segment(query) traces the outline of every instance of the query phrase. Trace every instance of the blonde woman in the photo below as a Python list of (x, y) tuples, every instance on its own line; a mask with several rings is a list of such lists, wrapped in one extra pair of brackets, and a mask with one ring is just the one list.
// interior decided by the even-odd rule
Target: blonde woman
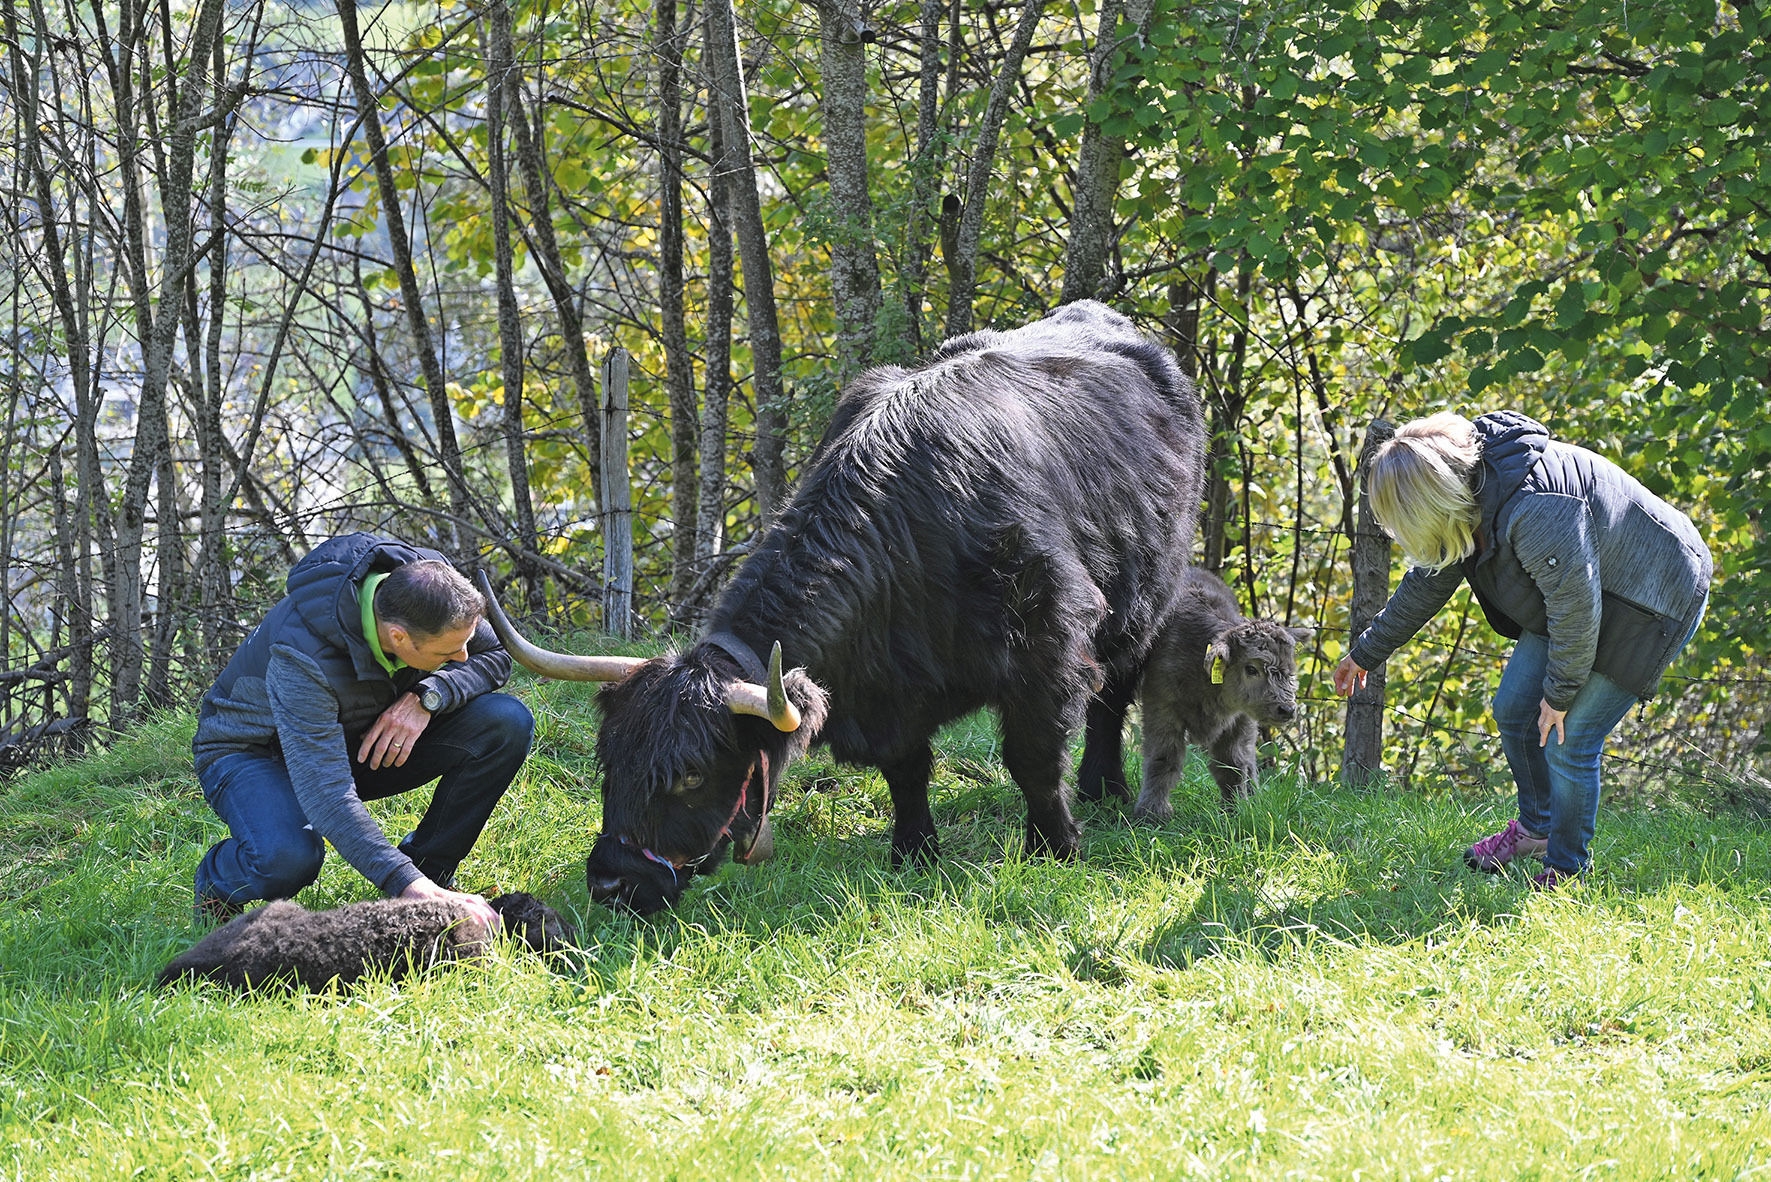
[(1553, 440), (1542, 425), (1517, 412), (1495, 412), (1473, 420), (1445, 412), (1406, 424), (1376, 453), (1365, 481), (1373, 512), (1412, 564), (1397, 588), (1333, 673), (1335, 689), (1344, 697), (1432, 618), (1466, 580), (1495, 631), (1517, 641), (1492, 704), (1502, 748), (1517, 788), (1518, 818), (1465, 851), (1470, 867), (1493, 874), (1521, 857), (1543, 860), (1533, 886), (1549, 890), (1586, 871), (1600, 794), (1600, 756), (1607, 737), (1637, 701), (1652, 697), (1664, 671), (1693, 634), (1704, 611), (1714, 564), (1691, 521), (1614, 464), (1588, 450)]

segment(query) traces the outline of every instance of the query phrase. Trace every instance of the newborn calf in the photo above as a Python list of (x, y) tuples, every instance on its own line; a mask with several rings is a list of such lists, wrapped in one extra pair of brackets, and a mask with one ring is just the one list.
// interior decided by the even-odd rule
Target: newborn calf
[[(161, 970), (156, 984), (164, 986), (185, 977), (209, 979), (242, 991), (266, 983), (285, 983), (318, 992), (332, 982), (348, 987), (370, 971), (383, 971), (396, 978), (437, 963), (476, 957), (486, 950), (491, 940), (460, 904), (436, 900), (381, 899), (315, 912), (288, 901), (273, 902), (240, 916), (213, 931)], [(576, 936), (569, 922), (532, 895), (518, 892), (498, 896), (487, 901), (501, 916), (504, 931), (538, 953), (552, 952), (572, 944)]]
[(1256, 788), (1255, 750), (1258, 727), (1288, 725), (1296, 715), (1295, 642), (1309, 636), (1309, 629), (1287, 627), (1270, 620), (1245, 620), (1231, 591), (1215, 574), (1196, 569), (1189, 571), (1173, 613), (1153, 645), (1140, 690), (1143, 734), (1143, 786), (1133, 816), (1160, 824), (1172, 816), (1171, 794), (1181, 772), (1189, 739), (1206, 749), (1226, 808)]

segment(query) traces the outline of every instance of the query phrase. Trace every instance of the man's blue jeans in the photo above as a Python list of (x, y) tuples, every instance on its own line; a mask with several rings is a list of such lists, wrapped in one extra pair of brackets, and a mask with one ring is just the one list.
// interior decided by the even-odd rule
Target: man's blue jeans
[(1593, 836), (1600, 797), (1600, 759), (1606, 739), (1638, 700), (1633, 693), (1597, 671), (1592, 672), (1565, 713), (1563, 742), (1552, 732), (1546, 745), (1539, 746), (1538, 719), (1548, 655), (1548, 638), (1528, 632), (1521, 637), (1506, 666), (1492, 705), (1505, 756), (1517, 788), (1519, 824), (1530, 833), (1548, 837), (1545, 865), (1567, 874), (1586, 872), (1590, 865), (1589, 846)]
[[(419, 738), (404, 765), (371, 770), (350, 754), (358, 796), (367, 802), (409, 791), (441, 777), (417, 828), (399, 846), (428, 879), (447, 886), (527, 756), (533, 733), (533, 717), (520, 700), (497, 692), (473, 698), (457, 710), (438, 716)], [(196, 894), (235, 903), (291, 897), (319, 877), (326, 843), (312, 829), (295, 795), (287, 768), (280, 757), (243, 752), (219, 758), (198, 774), (206, 800), (229, 827), (231, 836), (212, 847), (198, 865), (195, 880)]]

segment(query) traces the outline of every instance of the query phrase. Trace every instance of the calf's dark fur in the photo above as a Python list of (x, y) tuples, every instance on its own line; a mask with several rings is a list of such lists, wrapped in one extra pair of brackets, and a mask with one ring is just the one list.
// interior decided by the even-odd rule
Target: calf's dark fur
[[(464, 923), (469, 913), (463, 905), (439, 900), (382, 899), (351, 904), (324, 911), (310, 911), (288, 901), (273, 902), (230, 920), (166, 965), (156, 980), (161, 987), (185, 978), (209, 979), (234, 989), (247, 990), (267, 984), (285, 984), (316, 992), (333, 983), (348, 987), (370, 972), (383, 972), (394, 979), (439, 963), (474, 958), (488, 949), (490, 940), (477, 925)], [(487, 900), (500, 915), (505, 933), (538, 953), (552, 952), (573, 944), (577, 936), (569, 922), (532, 895), (515, 891)]]
[(1140, 689), (1143, 735), (1143, 788), (1133, 812), (1136, 818), (1161, 824), (1172, 816), (1171, 794), (1181, 772), (1189, 738), (1206, 750), (1226, 808), (1257, 786), (1255, 754), (1258, 728), (1289, 725), (1296, 715), (1295, 643), (1309, 635), (1307, 628), (1289, 628), (1274, 621), (1244, 619), (1229, 588), (1216, 575), (1195, 568), (1187, 573), (1175, 610), (1154, 643)]

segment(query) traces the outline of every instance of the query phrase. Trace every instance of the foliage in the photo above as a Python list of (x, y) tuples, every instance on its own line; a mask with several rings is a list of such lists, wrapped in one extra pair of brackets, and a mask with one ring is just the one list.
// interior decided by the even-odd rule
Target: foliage
[[(1126, 25), (1113, 84), (1091, 105), (1086, 72), (1099, 6), (1047, 7), (1017, 85), (987, 191), (966, 192), (977, 127), (1017, 8), (969, 4), (943, 26), (931, 138), (919, 127), (921, 5), (901, 0), (869, 9), (867, 148), (872, 170), (873, 242), (885, 288), (873, 355), (902, 363), (933, 346), (948, 300), (939, 227), (948, 202), (984, 204), (975, 322), (1008, 326), (1047, 311), (1062, 287), (1079, 134), (1092, 121), (1126, 140), (1117, 240), (1102, 296), (1181, 349), (1212, 409), (1220, 494), (1200, 553), (1229, 576), (1248, 610), (1319, 628), (1305, 686), (1317, 685), (1348, 627), (1345, 534), (1353, 461), (1369, 420), (1511, 405), (1624, 464), (1701, 523), (1722, 575), (1678, 693), (1651, 723), (1654, 764), (1681, 762), (1691, 747), (1732, 775), (1763, 741), (1771, 546), (1763, 526), (1771, 453), (1767, 382), (1767, 16), (1752, 4), (1567, 2), (1159, 4), (1144, 39)], [(180, 345), (166, 461), (180, 495), (148, 560), (166, 702), (193, 694), (277, 589), (293, 558), (328, 532), (373, 527), (448, 546), (434, 428), (385, 234), (385, 214), (343, 86), (336, 17), (327, 8), (246, 9), (230, 25), (228, 77), (249, 86), (243, 112), (267, 140), (204, 140), (228, 162), (229, 247), (204, 256)], [(123, 293), (89, 313), (106, 335), (86, 346), (109, 414), (94, 428), (97, 466), (54, 478), (41, 457), (64, 454), (73, 350), (43, 293), (54, 273), (150, 275), (161, 261), (148, 234), (138, 260), (102, 236), (48, 259), (42, 222), (120, 224), (131, 205), (118, 183), (99, 33), (80, 10), (30, 9), (18, 42), (59, 100), (42, 211), (20, 147), (0, 138), (18, 267), (0, 372), (13, 447), (0, 450), (12, 546), (10, 665), (22, 668), (67, 642), (52, 585), (65, 542), (93, 572), (86, 611), (103, 631), (119, 470), (134, 442), (125, 388), (138, 361), (134, 305)], [(525, 110), (549, 176), (548, 212), (592, 364), (617, 345), (633, 355), (630, 462), (639, 546), (635, 608), (657, 633), (687, 617), (672, 600), (672, 438), (662, 317), (657, 8), (637, 0), (563, 6), (511, 5)], [(381, 11), (368, 53), (432, 324), (437, 326), (476, 513), (463, 556), (506, 569), (515, 526), (495, 304), (485, 6), (442, 0)], [(816, 11), (767, 0), (743, 6), (740, 32), (782, 330), (790, 468), (811, 452), (837, 395), (829, 252), (863, 223), (829, 195)], [(536, 261), (534, 200), (518, 177), (511, 186), (524, 371), (521, 447), (550, 576), (545, 607), (578, 626), (595, 621), (601, 568), (597, 465), (569, 362), (572, 347)], [(1484, 699), (1499, 647), (1454, 608), (1396, 662), (1397, 770), (1478, 769), (1488, 758)], [(710, 387), (710, 152), (699, 24), (687, 25), (683, 53), (685, 315), (694, 389)], [(704, 569), (708, 593), (759, 525), (750, 476), (755, 366), (739, 303), (723, 547)], [(225, 508), (220, 603), (203, 602), (174, 560), (203, 561), (207, 544), (182, 533), (208, 480), (239, 491)], [(201, 456), (197, 396), (209, 372), (194, 343), (215, 324), (223, 422), (264, 427), (255, 453)], [(139, 47), (163, 105), (189, 70), (179, 5), (162, 9)], [(1339, 724), (1324, 692), (1296, 738), (1307, 772), (1333, 767)], [(91, 538), (70, 539), (53, 509), (79, 489), (96, 498)], [(0, 117), (23, 115), (10, 65)], [(205, 288), (215, 259), (229, 263), (217, 302)]]
[[(1619, 459), (1658, 493), (1694, 511), (1719, 561), (1711, 624), (1693, 647), (1694, 665), (1722, 672), (1755, 669), (1771, 639), (1763, 516), (1771, 440), (1761, 410), (1771, 399), (1765, 328), (1771, 277), (1771, 159), (1762, 112), (1771, 80), (1764, 16), (1749, 6), (1496, 3), (1451, 7), (1397, 3), (1161, 8), (1149, 39), (1127, 63), (1111, 102), (1086, 114), (1143, 145), (1126, 204), (1139, 252), (1172, 261), (1218, 302), (1206, 308), (1199, 349), (1208, 393), (1237, 379), (1226, 358), (1236, 348), (1267, 355), (1246, 366), (1233, 454), (1220, 460), (1242, 484), (1246, 527), (1267, 516), (1274, 528), (1240, 556), (1253, 602), (1273, 602), (1272, 573), (1295, 572), (1310, 526), (1332, 529), (1349, 487), (1303, 480), (1329, 457), (1355, 454), (1363, 422), (1382, 414), (1401, 419), (1441, 407), (1516, 406), (1546, 421), (1557, 434)], [(1451, 672), (1431, 699), (1452, 731), (1481, 727), (1482, 680)], [(1323, 547), (1312, 546), (1314, 619), (1337, 620), (1342, 594)], [(1755, 690), (1751, 675), (1701, 692), (1712, 708)], [(1290, 467), (1300, 477), (1294, 499), (1268, 481)], [(1452, 621), (1440, 620), (1427, 644), (1454, 647)], [(1297, 603), (1293, 573), (1283, 602)]]

